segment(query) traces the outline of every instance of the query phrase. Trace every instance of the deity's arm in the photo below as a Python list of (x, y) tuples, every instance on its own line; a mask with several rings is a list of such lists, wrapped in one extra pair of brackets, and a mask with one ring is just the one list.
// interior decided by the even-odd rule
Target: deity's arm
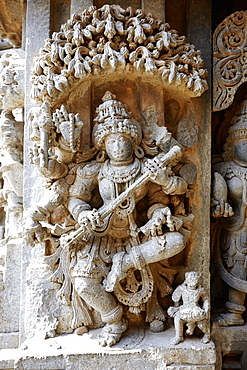
[(168, 181), (165, 185), (162, 185), (162, 189), (165, 194), (174, 195), (178, 195), (183, 194), (186, 192), (187, 188), (187, 183), (182, 177), (176, 176), (173, 173), (169, 176)]
[(200, 288), (200, 297), (203, 303), (203, 309), (207, 312), (209, 311), (210, 307), (209, 297), (208, 296), (206, 292), (203, 288)]
[(98, 180), (98, 175), (100, 167), (100, 164), (94, 161), (95, 162), (78, 167), (75, 180), (69, 191), (68, 210), (77, 222), (80, 215), (81, 216), (92, 209), (89, 203), (91, 199), (93, 189), (97, 186)]
[(143, 171), (148, 171), (150, 174), (150, 178), (151, 182), (155, 183), (162, 186), (162, 190), (165, 194), (170, 195), (175, 195), (184, 194), (187, 189), (187, 183), (182, 177), (175, 175), (175, 174), (170, 165), (163, 167), (159, 157), (157, 160), (158, 156), (151, 160), (147, 159), (143, 161)]
[(212, 192), (211, 205), (212, 209), (211, 213), (213, 217), (230, 217), (234, 214), (233, 210), (231, 206), (228, 202), (228, 187), (227, 183), (225, 179), (226, 173), (226, 167), (227, 167), (224, 162), (214, 165), (214, 169), (212, 185)]
[(179, 285), (174, 291), (172, 295), (172, 299), (176, 306), (177, 304), (178, 306), (180, 299), (181, 301), (182, 297), (183, 289), (181, 285)]

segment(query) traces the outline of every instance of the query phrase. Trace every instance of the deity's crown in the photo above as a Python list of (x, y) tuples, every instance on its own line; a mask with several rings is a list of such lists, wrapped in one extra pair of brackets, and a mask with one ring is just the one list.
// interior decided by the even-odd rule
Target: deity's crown
[(102, 99), (104, 103), (100, 104), (96, 110), (97, 115), (94, 120), (96, 123), (93, 130), (93, 136), (95, 147), (98, 149), (102, 148), (104, 144), (105, 137), (110, 134), (117, 133), (123, 133), (129, 135), (135, 143), (139, 144), (141, 140), (141, 130), (140, 126), (136, 120), (132, 117), (132, 113), (127, 110), (127, 106), (123, 103), (117, 100), (115, 95), (108, 91), (107, 90)]

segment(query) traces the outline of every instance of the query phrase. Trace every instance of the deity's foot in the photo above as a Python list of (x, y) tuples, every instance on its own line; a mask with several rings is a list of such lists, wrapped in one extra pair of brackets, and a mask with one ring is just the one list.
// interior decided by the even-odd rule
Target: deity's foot
[(119, 252), (114, 255), (112, 261), (112, 266), (111, 270), (106, 278), (103, 283), (104, 288), (107, 292), (111, 292), (115, 290), (114, 289), (116, 285), (117, 282), (123, 278), (122, 265), (123, 258), (125, 254), (125, 252)]
[(235, 326), (239, 326), (244, 324), (244, 321), (241, 315), (240, 314), (230, 313), (221, 313), (223, 314), (219, 314), (213, 321), (213, 325), (212, 326), (213, 328), (220, 327)]
[(201, 340), (202, 343), (206, 343), (205, 344), (210, 342), (210, 334), (205, 333)]
[(122, 336), (122, 335), (127, 328), (127, 324), (126, 320), (122, 319), (117, 323), (110, 323), (106, 324), (102, 330), (102, 334), (100, 338), (99, 339), (99, 344), (104, 347), (107, 346), (112, 346), (119, 342)]
[(79, 335), (83, 335), (83, 334), (88, 332), (88, 328), (86, 326), (82, 326), (75, 329), (75, 334)]
[(150, 330), (154, 333), (162, 332), (164, 329), (164, 322), (160, 320), (154, 319), (156, 320), (153, 320), (150, 324)]
[(180, 336), (175, 336), (170, 342), (171, 345), (175, 345), (179, 344), (179, 343), (184, 341), (184, 338)]
[(188, 335), (192, 335), (196, 326), (195, 323), (188, 323), (187, 326), (186, 334)]

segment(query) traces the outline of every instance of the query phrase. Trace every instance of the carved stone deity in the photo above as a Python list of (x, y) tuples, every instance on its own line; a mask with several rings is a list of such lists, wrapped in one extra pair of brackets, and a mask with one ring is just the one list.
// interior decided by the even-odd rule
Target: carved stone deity
[[(165, 128), (159, 130), (161, 135), (149, 148), (147, 141), (145, 145), (141, 124), (135, 120), (125, 104), (117, 100), (115, 95), (107, 91), (103, 98), (103, 103), (99, 105), (92, 133), (93, 149), (77, 154), (80, 132), (83, 126), (78, 116), (70, 115), (64, 107), (55, 112), (52, 120), (48, 105), (43, 105), (39, 114), (32, 116), (32, 137), (37, 143), (31, 154), (32, 160), (38, 167), (39, 171), (52, 183), (45, 196), (31, 211), (26, 221), (27, 232), (36, 241), (49, 240), (50, 249), (46, 261), (57, 268), (52, 279), (61, 284), (60, 294), (65, 303), (72, 305), (74, 316), (71, 326), (80, 334), (88, 327), (103, 326), (100, 342), (102, 346), (111, 346), (117, 343), (127, 328), (127, 311), (137, 314), (146, 311), (146, 321), (152, 323), (165, 321), (165, 315), (158, 301), (158, 293), (167, 290), (166, 295), (170, 293), (173, 275), (169, 269), (167, 260), (184, 249), (189, 231), (185, 229), (183, 223), (187, 216), (184, 205), (187, 182), (173, 169), (182, 157), (183, 149)], [(56, 139), (53, 131), (54, 127), (57, 134)], [(95, 313), (98, 318), (95, 322)]]
[(5, 237), (11, 237), (15, 238), (22, 233), (22, 197), (23, 189), (22, 191), (23, 176), (22, 153), (22, 131), (20, 127), (18, 127), (13, 115), (11, 111), (7, 110), (3, 110), (0, 117), (0, 165), (1, 163), (0, 169), (3, 180), (3, 186), (0, 192), (0, 205), (3, 206), (6, 213), (6, 225), (9, 225), (5, 231)]
[(244, 304), (247, 291), (246, 275), (247, 257), (247, 151), (247, 100), (245, 97), (232, 121), (224, 148), (223, 158), (224, 162), (217, 163), (214, 167), (214, 179), (212, 197), (212, 213), (213, 217), (220, 218), (217, 224), (213, 238), (217, 268), (223, 280), (229, 285), (228, 296), (228, 300), (225, 305), (227, 311), (217, 316), (214, 321), (214, 326), (244, 325), (244, 320), (242, 315), (246, 308)]
[[(168, 314), (174, 318), (176, 336), (172, 339), (171, 344), (176, 345), (184, 340), (183, 331), (184, 324), (188, 325), (187, 326), (186, 334), (192, 335), (196, 326), (200, 328), (204, 334), (202, 341), (204, 343), (208, 343), (210, 339), (209, 311), (210, 309), (209, 298), (206, 293), (206, 292), (201, 286), (199, 282), (200, 275), (195, 271), (185, 273), (185, 279), (184, 283), (178, 286), (172, 294), (172, 299), (175, 303), (175, 307), (170, 307), (168, 310)], [(181, 299), (182, 301), (182, 306), (178, 306)]]

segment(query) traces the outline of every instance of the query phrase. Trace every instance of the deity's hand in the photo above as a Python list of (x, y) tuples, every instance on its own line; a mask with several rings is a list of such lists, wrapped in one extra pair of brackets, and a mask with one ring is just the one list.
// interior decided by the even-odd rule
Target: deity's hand
[(43, 158), (46, 156), (43, 148), (37, 147), (35, 144), (33, 148), (29, 150), (29, 155), (31, 163), (36, 165), (38, 170), (42, 176), (52, 179), (56, 179), (66, 175), (66, 174), (68, 170), (66, 165), (57, 161), (57, 156), (53, 153), (51, 149), (48, 150), (46, 161), (45, 160), (46, 164), (44, 166), (44, 162)]
[(25, 221), (25, 237), (29, 245), (34, 245), (34, 242), (42, 242), (46, 239), (48, 238), (48, 233), (46, 228), (42, 227), (42, 226), (39, 221), (35, 220), (30, 216), (28, 216)]
[(92, 209), (94, 210), (86, 211), (82, 211), (79, 215), (78, 219), (78, 223), (81, 225), (86, 225), (90, 230), (94, 230), (101, 225), (102, 225), (103, 222), (99, 213), (96, 209)]
[(219, 200), (212, 199), (211, 201), (212, 211), (211, 213), (213, 217), (230, 217), (234, 215), (234, 212), (232, 208), (229, 203), (225, 202), (223, 199)]
[(167, 186), (169, 182), (170, 178), (170, 169), (166, 167), (162, 167), (161, 169), (161, 162), (160, 164), (157, 157), (155, 158), (146, 160), (144, 164), (145, 166), (145, 170), (150, 173), (149, 174), (151, 181), (163, 186)]
[(84, 124), (80, 119), (78, 114), (74, 115), (73, 113), (68, 113), (65, 107), (62, 105), (60, 109), (57, 109), (55, 113), (53, 115), (53, 119), (57, 128), (57, 132), (61, 134), (65, 143), (70, 147), (75, 147), (75, 145), (80, 136), (81, 130), (81, 129)]
[(153, 214), (151, 219), (142, 227), (140, 229), (145, 235), (158, 236), (163, 234), (162, 227), (162, 225), (166, 224), (171, 232), (177, 229), (176, 220), (171, 214), (169, 207), (163, 207), (165, 208), (156, 209)]

